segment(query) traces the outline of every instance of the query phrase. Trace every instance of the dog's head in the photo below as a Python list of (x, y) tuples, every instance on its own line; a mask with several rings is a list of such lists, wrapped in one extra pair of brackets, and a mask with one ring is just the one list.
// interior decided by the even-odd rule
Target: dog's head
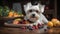
[(33, 6), (31, 2), (30, 2), (25, 5), (24, 6), (24, 10), (26, 14), (26, 18), (27, 17), (26, 19), (29, 19), (29, 20), (34, 22), (39, 19), (40, 15), (40, 14), (44, 12), (44, 7), (46, 6), (39, 3), (36, 3), (36, 5), (34, 4)]

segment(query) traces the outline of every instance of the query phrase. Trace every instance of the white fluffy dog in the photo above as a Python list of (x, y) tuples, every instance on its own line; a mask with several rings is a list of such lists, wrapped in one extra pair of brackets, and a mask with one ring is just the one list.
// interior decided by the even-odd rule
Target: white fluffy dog
[(44, 11), (44, 7), (46, 6), (39, 3), (37, 5), (33, 5), (31, 4), (33, 3), (29, 2), (25, 5), (24, 6), (24, 10), (26, 14), (25, 18), (23, 19), (28, 20), (29, 20), (32, 25), (37, 25), (38, 23), (41, 24), (48, 23), (48, 21), (44, 15), (42, 14)]

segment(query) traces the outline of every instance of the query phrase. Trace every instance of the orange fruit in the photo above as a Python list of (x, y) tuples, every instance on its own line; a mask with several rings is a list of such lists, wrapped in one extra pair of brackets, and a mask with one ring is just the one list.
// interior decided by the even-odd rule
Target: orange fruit
[(57, 27), (58, 26), (60, 25), (60, 21), (58, 19), (56, 22)]
[(57, 20), (58, 19), (54, 18), (51, 20), (53, 23), (57, 21)]
[(18, 17), (18, 15), (14, 15), (14, 17)]
[(48, 27), (53, 27), (53, 23), (50, 21), (47, 23)]
[(18, 17), (18, 13), (16, 12), (15, 11), (13, 15), (15, 16), (13, 17)]
[(54, 26), (57, 26), (59, 24), (59, 20), (55, 18), (54, 18), (51, 20)]
[(59, 22), (59, 27), (60, 25), (60, 20)]
[(12, 17), (13, 16), (13, 12), (9, 12), (8, 17)]
[(16, 12), (14, 12), (14, 15), (18, 15), (18, 13)]

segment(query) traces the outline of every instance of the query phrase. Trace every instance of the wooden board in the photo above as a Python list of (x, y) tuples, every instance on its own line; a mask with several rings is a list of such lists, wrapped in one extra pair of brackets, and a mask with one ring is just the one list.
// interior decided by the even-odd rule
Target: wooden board
[[(0, 34), (58, 34), (60, 33), (60, 28), (52, 28), (48, 30), (43, 32), (42, 30), (35, 30), (31, 31), (27, 30), (29, 29), (25, 30), (18, 28), (14, 28), (4, 27), (0, 27)], [(42, 32), (43, 33), (41, 33), (41, 32)]]

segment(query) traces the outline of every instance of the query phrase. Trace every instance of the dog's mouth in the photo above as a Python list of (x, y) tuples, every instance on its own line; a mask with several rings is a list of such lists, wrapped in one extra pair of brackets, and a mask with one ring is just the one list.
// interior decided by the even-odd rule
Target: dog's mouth
[(38, 20), (38, 17), (30, 17), (30, 19), (29, 20), (34, 22)]
[(37, 18), (31, 18), (29, 19), (36, 20), (37, 20)]
[(31, 18), (27, 20), (31, 23), (34, 23), (38, 20), (35, 18)]
[(30, 19), (38, 19), (38, 17), (30, 17)]

